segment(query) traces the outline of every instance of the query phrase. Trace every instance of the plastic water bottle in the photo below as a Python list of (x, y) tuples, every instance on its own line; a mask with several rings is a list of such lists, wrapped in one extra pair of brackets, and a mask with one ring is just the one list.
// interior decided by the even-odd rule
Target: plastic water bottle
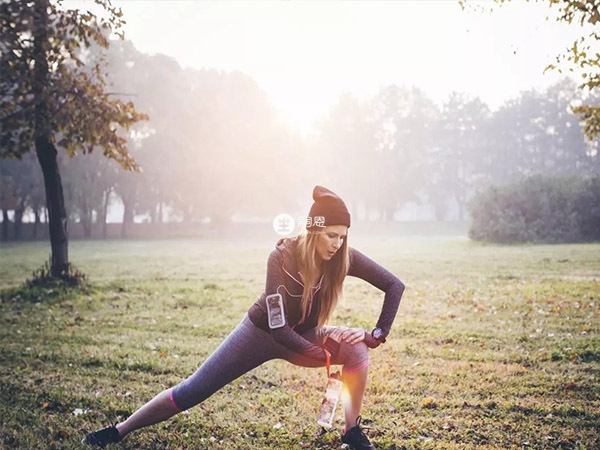
[(341, 395), (343, 383), (339, 372), (335, 372), (329, 376), (325, 394), (321, 405), (317, 423), (322, 426), (328, 428), (332, 428), (336, 408)]

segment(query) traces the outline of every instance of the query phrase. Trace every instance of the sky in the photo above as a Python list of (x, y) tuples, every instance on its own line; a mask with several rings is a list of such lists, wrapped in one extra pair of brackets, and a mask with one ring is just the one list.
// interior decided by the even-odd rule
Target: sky
[[(514, 1), (490, 11), (491, 1), (468, 2), (474, 6), (463, 11), (456, 0), (308, 2), (238, 2), (131, 0), (113, 1), (114, 5), (121, 7), (126, 21), (125, 34), (142, 53), (162, 53), (174, 57), (182, 67), (209, 68), (227, 71), (239, 70), (251, 76), (291, 127), (303, 133), (309, 132), (315, 120), (330, 110), (342, 93), (351, 93), (362, 99), (373, 96), (382, 85), (417, 86), (440, 105), (452, 91), (466, 92), (481, 98), (494, 110), (507, 100), (532, 87), (544, 88), (562, 76), (553, 70), (543, 74), (543, 69), (568, 47), (581, 32), (579, 26), (556, 23), (547, 1), (535, 2)], [(92, 2), (67, 0), (65, 6), (78, 5), (88, 9)]]

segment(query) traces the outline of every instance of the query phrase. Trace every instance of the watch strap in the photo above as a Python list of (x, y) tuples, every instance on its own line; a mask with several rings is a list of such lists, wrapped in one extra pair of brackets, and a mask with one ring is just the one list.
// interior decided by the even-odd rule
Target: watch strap
[(386, 342), (386, 338), (382, 335), (378, 338), (374, 336), (374, 334), (375, 330), (380, 329), (378, 330), (382, 331), (381, 328), (377, 327), (376, 327), (372, 330), (371, 334), (373, 338), (382, 343), (384, 343)]

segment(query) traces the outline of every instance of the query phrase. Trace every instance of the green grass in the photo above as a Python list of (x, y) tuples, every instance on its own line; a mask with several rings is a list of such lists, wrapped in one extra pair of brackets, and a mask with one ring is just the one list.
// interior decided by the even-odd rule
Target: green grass
[[(519, 448), (595, 449), (600, 447), (600, 245), (508, 246), (481, 245), (462, 239), (416, 239), (379, 236), (351, 237), (350, 243), (398, 275), (408, 286), (387, 344), (371, 352), (369, 379), (362, 412), (364, 425), (378, 449), (490, 449)], [(15, 294), (17, 286), (48, 258), (48, 243), (3, 244), (0, 248), (0, 287), (4, 288), (0, 310), (0, 417), (0, 448), (79, 448), (83, 433), (128, 415), (162, 389), (174, 385), (193, 372), (235, 326), (263, 289), (267, 257), (277, 238), (267, 241), (190, 239), (111, 241), (72, 241), (69, 249), (72, 262), (91, 277), (88, 289), (69, 292), (42, 290), (26, 301)], [(316, 419), (325, 380), (325, 370), (304, 368), (273, 360), (239, 378), (199, 405), (169, 421), (131, 434), (119, 448), (195, 448), (238, 449), (339, 448), (343, 413), (339, 410), (335, 429), (322, 435)], [(349, 277), (332, 323), (372, 328), (379, 314), (383, 294), (362, 280)]]

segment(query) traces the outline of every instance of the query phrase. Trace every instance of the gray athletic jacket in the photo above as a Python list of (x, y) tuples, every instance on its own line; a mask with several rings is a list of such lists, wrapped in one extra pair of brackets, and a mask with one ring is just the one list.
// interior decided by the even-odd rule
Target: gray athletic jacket
[[(323, 278), (313, 288), (314, 292), (307, 319), (302, 323), (300, 303), (304, 287), (298, 268), (295, 252), (298, 242), (298, 236), (279, 239), (274, 250), (269, 254), (265, 290), (248, 311), (249, 318), (258, 327), (270, 333), (274, 339), (293, 351), (321, 361), (326, 359), (324, 350), (303, 338), (301, 334), (310, 329), (316, 327), (320, 306), (320, 290)], [(348, 275), (361, 278), (385, 292), (382, 309), (376, 326), (382, 329), (384, 338), (388, 335), (395, 317), (405, 286), (396, 276), (351, 246), (349, 252), (350, 261)], [(271, 330), (268, 324), (266, 296), (279, 292), (283, 297), (286, 320), (286, 326)]]

